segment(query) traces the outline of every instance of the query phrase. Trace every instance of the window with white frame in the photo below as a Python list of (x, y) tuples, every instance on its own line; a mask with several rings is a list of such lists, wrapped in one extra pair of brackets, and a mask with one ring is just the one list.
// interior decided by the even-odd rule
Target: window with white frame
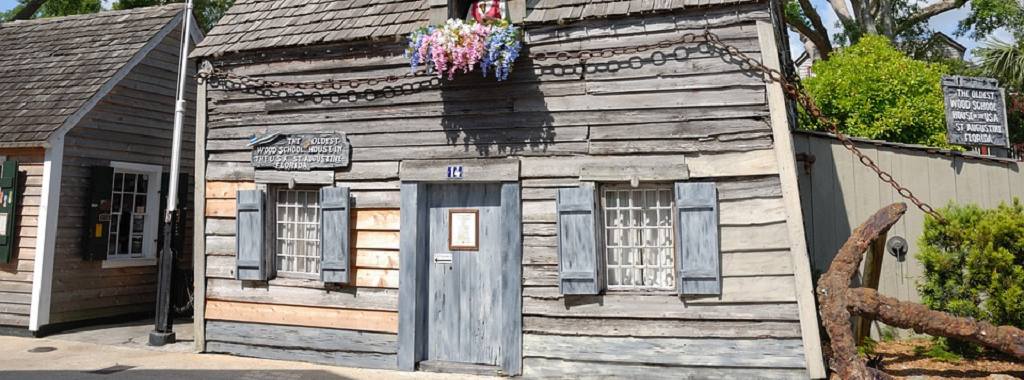
[(674, 289), (674, 260), (672, 203), (673, 191), (670, 185), (633, 188), (626, 186), (605, 186), (602, 191), (602, 209), (604, 213), (604, 242), (606, 258), (607, 284), (609, 289)]
[(319, 216), (319, 190), (313, 189), (293, 189), (281, 188), (275, 192), (275, 242), (276, 268), (279, 273), (306, 275), (318, 275), (320, 271), (320, 262), (321, 258), (319, 236), (320, 223)]
[(157, 166), (114, 162), (110, 165), (114, 168), (111, 189), (110, 231), (108, 235), (107, 260), (148, 259), (156, 257), (156, 237), (158, 224), (160, 180), (161, 168)]

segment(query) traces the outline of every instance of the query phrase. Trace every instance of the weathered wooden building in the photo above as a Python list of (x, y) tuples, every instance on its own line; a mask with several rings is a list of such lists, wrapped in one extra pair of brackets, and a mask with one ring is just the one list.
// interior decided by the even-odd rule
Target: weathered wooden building
[[(6, 23), (0, 24), (0, 158), (5, 164), (0, 184), (3, 194), (0, 209), (0, 291), (0, 325), (16, 327), (7, 331), (31, 331), (38, 334), (63, 326), (119, 316), (152, 314), (154, 308), (158, 220), (170, 159), (170, 142), (180, 42), (182, 5), (167, 6)], [(193, 152), (190, 145), (182, 161), (191, 173)], [(188, 141), (194, 136), (194, 109), (189, 115)], [(189, 90), (194, 100), (194, 83)]]
[[(237, 1), (192, 55), (206, 62), (209, 79), (199, 85), (196, 185), (197, 345), (201, 351), (352, 366), (433, 371), (468, 371), (533, 377), (724, 378), (821, 378), (824, 374), (786, 101), (779, 86), (703, 42), (656, 44), (707, 30), (770, 67), (781, 68), (783, 38), (777, 3), (756, 0), (682, 1), (558, 0), (507, 1), (510, 20), (525, 29), (525, 50), (508, 82), (497, 82), (472, 73), (445, 80), (410, 77), (404, 35), (464, 11), (465, 2), (436, 0), (343, 1)], [(581, 60), (532, 59), (533, 54), (655, 45)]]

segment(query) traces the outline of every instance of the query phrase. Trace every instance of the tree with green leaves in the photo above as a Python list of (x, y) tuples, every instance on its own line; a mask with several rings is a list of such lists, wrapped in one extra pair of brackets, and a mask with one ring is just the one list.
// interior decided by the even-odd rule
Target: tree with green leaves
[(12, 9), (3, 14), (2, 20), (14, 20), (65, 16), (81, 14), (95, 13), (101, 10), (101, 0), (19, 0), (19, 4)]
[(983, 46), (975, 50), (975, 54), (980, 58), (981, 64), (979, 69), (980, 75), (997, 79), (1002, 87), (1006, 89), (1007, 97), (1007, 113), (1009, 130), (1011, 141), (1016, 142), (1024, 141), (1024, 38), (1018, 38), (1018, 42), (1014, 43), (1001, 41), (997, 39), (992, 39)]
[(1014, 31), (1017, 41), (1024, 35), (1019, 32), (1024, 29), (1024, 13), (1020, 12), (1019, 0), (939, 0), (926, 3), (912, 0), (828, 0), (829, 5), (837, 16), (840, 32), (831, 37), (818, 11), (814, 8), (810, 0), (788, 0), (785, 9), (785, 20), (790, 29), (798, 34), (806, 49), (815, 58), (828, 59), (837, 46), (855, 43), (865, 35), (881, 35), (892, 41), (901, 49), (918, 47), (929, 39), (932, 33), (927, 26), (928, 20), (943, 13), (969, 5), (970, 9), (969, 15), (959, 23), (957, 35), (969, 35), (975, 39), (984, 39), (1000, 28), (1006, 27)]
[[(838, 122), (840, 130), (849, 135), (894, 142), (926, 145), (951, 149), (957, 149), (946, 142), (946, 127), (944, 119), (944, 99), (940, 84), (941, 76), (950, 72), (946, 65), (914, 60), (895, 48), (889, 40), (880, 36), (865, 36), (856, 43), (833, 54), (831, 59), (817, 61), (812, 68), (816, 75), (803, 81), (806, 90), (823, 112)], [(823, 129), (822, 125), (807, 117), (802, 117), (801, 127), (812, 129)]]
[[(234, 0), (193, 0), (194, 11), (193, 12), (201, 28), (205, 31), (209, 31), (224, 14), (227, 10), (233, 4)], [(113, 5), (113, 9), (131, 9), (135, 8), (153, 6), (185, 2), (182, 0), (118, 0)]]
[[(14, 8), (5, 12), (0, 12), (0, 21), (73, 15), (77, 14), (94, 13), (101, 11), (101, 0), (19, 0), (19, 4)], [(228, 8), (232, 5), (234, 0), (194, 0), (194, 13), (199, 25), (204, 31), (208, 31), (224, 14)], [(185, 0), (119, 0), (113, 4), (113, 9), (118, 10), (163, 5), (171, 3), (181, 3)]]

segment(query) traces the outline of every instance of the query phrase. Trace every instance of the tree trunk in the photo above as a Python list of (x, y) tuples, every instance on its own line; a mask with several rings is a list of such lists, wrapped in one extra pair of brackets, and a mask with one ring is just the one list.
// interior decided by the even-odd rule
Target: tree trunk
[(11, 21), (16, 20), (24, 20), (31, 19), (33, 16), (41, 7), (47, 0), (31, 0), (25, 3), (24, 3), (21, 9), (11, 17)]

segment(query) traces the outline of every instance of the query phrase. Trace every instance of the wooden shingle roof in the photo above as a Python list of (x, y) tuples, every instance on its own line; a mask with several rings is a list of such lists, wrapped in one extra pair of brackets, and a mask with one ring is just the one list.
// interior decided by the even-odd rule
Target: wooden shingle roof
[[(390, 38), (407, 34), (429, 23), (430, 4), (444, 0), (237, 0), (193, 53), (192, 57), (211, 56), (236, 52), (373, 38)], [(685, 8), (755, 2), (760, 0), (520, 0), (526, 2), (526, 16), (524, 21), (528, 23), (541, 23), (632, 14), (662, 12)]]
[(108, 82), (114, 81), (116, 74), (130, 62), (150, 40), (173, 21), (180, 20), (182, 4), (63, 17), (0, 23), (0, 122), (0, 147), (40, 146), (72, 116), (87, 106)]
[(275, 47), (308, 45), (319, 43), (408, 34), (418, 28), (427, 24), (428, 16), (428, 0), (237, 0), (209, 33), (203, 43), (193, 52), (192, 56), (203, 56), (229, 52), (244, 51)]

